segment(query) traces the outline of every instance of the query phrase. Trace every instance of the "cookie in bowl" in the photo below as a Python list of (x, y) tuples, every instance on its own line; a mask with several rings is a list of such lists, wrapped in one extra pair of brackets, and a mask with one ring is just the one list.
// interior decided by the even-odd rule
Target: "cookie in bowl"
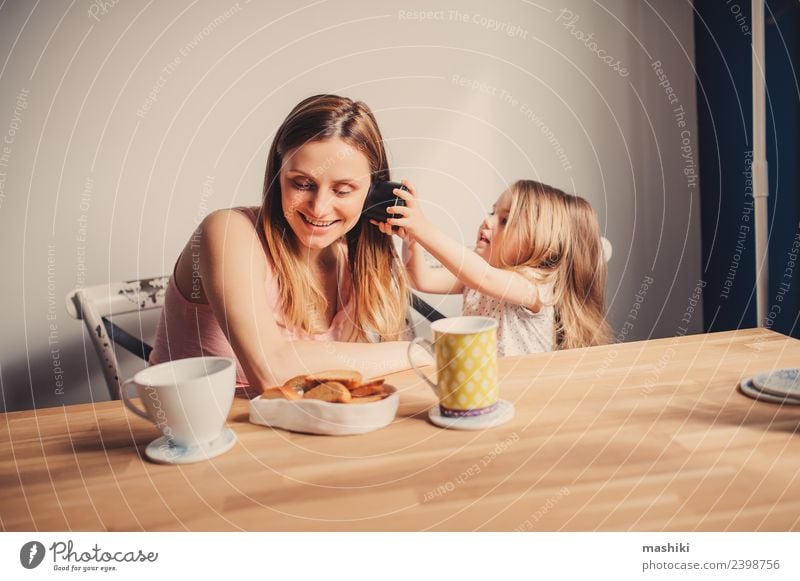
[(250, 423), (304, 433), (327, 435), (349, 435), (369, 432), (388, 425), (396, 415), (399, 399), (395, 388), (385, 383), (384, 379), (375, 379), (365, 382), (357, 371), (345, 370), (333, 370), (324, 372), (293, 377), (281, 386), (266, 388), (261, 395), (250, 401)]

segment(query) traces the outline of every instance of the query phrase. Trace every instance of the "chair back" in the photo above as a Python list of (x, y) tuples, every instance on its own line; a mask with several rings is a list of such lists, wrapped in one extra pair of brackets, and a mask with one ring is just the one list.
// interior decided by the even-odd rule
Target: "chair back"
[(152, 350), (151, 346), (114, 323), (114, 317), (163, 307), (165, 294), (169, 277), (160, 277), (105, 284), (74, 289), (66, 296), (66, 309), (73, 318), (83, 321), (100, 360), (109, 393), (110, 399), (119, 399), (120, 378), (118, 361), (114, 349), (114, 343), (119, 345), (146, 361)]

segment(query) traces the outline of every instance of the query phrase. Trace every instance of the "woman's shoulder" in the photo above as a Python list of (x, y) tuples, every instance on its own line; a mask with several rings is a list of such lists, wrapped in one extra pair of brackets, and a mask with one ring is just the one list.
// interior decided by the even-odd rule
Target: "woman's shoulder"
[(231, 234), (248, 235), (257, 231), (258, 208), (241, 206), (214, 210), (206, 215), (201, 224), (201, 229), (204, 235), (209, 234), (220, 233), (227, 238)]
[(200, 228), (200, 238), (205, 244), (215, 248), (224, 247), (245, 250), (256, 244), (266, 252), (266, 243), (262, 232), (258, 225), (258, 208), (246, 207), (234, 207), (213, 211), (205, 217)]
[(204, 221), (211, 219), (230, 218), (233, 216), (240, 216), (247, 217), (251, 223), (255, 223), (260, 209), (259, 207), (243, 206), (237, 206), (235, 207), (223, 208), (212, 211), (205, 217)]

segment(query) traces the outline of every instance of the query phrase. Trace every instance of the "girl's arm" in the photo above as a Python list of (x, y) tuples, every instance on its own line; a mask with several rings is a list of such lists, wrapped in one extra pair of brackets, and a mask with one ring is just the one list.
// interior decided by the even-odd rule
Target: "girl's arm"
[(464, 286), (447, 268), (432, 268), (425, 260), (423, 247), (413, 239), (405, 238), (403, 244), (403, 259), (412, 287), (419, 291), (437, 294), (459, 294), (463, 292)]
[[(381, 232), (389, 236), (396, 235), (403, 240), (402, 258), (411, 286), (418, 291), (436, 294), (461, 294), (464, 289), (464, 284), (446, 268), (433, 268), (425, 261), (424, 248), (419, 245), (405, 228), (394, 228), (386, 222), (380, 222), (370, 219), (370, 223), (378, 227)], [(402, 181), (404, 185), (413, 187), (408, 181)]]
[(420, 209), (416, 199), (416, 192), (411, 184), (402, 182), (409, 188), (408, 192), (399, 189), (393, 190), (407, 205), (389, 208), (388, 212), (401, 217), (387, 220), (387, 227), (398, 226), (404, 229), (405, 233), (442, 263), (463, 285), (500, 300), (524, 306), (537, 313), (540, 309), (541, 304), (537, 285), (520, 274), (514, 271), (492, 267), (481, 257), (450, 238), (428, 221)]
[[(263, 282), (267, 274), (264, 253), (256, 232), (249, 219), (236, 211), (222, 210), (211, 213), (203, 222), (200, 231), (199, 269), (203, 290), (216, 318), (229, 341), (252, 387), (261, 389), (282, 383), (293, 376), (333, 369), (349, 368), (358, 370), (367, 378), (410, 368), (407, 358), (408, 342), (362, 343), (299, 341), (288, 341), (281, 335), (264, 292)], [(429, 356), (420, 354), (421, 362), (431, 363)]]

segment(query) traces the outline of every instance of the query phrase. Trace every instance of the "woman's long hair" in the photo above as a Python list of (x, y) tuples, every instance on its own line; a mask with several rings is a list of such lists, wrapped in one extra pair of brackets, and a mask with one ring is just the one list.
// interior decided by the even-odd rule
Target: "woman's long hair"
[(605, 344), (610, 343), (611, 331), (604, 317), (604, 295), (607, 273), (597, 218), (590, 204), (581, 197), (567, 194), (560, 190), (533, 180), (519, 180), (510, 187), (511, 203), (506, 230), (506, 241), (518, 241), (521, 254), (510, 264), (503, 264), (508, 268), (522, 271), (526, 267), (535, 269), (537, 283), (552, 283), (555, 315), (555, 345), (558, 350)]
[[(343, 97), (324, 94), (306, 98), (292, 110), (278, 130), (269, 151), (264, 184), (261, 222), (268, 252), (278, 279), (279, 301), (287, 323), (309, 333), (320, 333), (318, 313), (325, 313), (328, 305), (323, 290), (313, 283), (309, 265), (301, 257), (302, 250), (284, 215), (281, 199), (280, 172), (284, 155), (307, 143), (335, 138), (340, 138), (365, 155), (369, 163), (372, 181), (384, 181), (390, 178), (387, 156), (381, 134), (374, 116), (366, 104)], [(409, 295), (405, 274), (391, 238), (363, 218), (345, 235), (352, 283), (353, 318), (347, 340), (367, 341), (372, 339), (391, 340), (400, 338), (405, 330)]]

